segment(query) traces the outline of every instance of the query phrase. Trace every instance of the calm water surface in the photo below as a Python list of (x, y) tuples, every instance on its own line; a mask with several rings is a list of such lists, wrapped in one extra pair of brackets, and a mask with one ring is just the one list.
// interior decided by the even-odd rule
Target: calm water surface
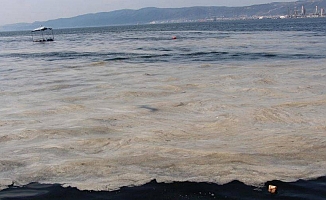
[(113, 190), (126, 186), (137, 186), (145, 184), (155, 179), (159, 182), (185, 181), (224, 184), (236, 180), (259, 188), (268, 181), (275, 180), (294, 182), (300, 179), (312, 179), (326, 175), (326, 50), (326, 19), (297, 19), (286, 20), (224, 21), (226, 22), (110, 27), (55, 30), (55, 41), (46, 43), (32, 43), (30, 32), (0, 32), (0, 148), (2, 155), (0, 159), (0, 185), (4, 188), (13, 182), (17, 185), (24, 185), (33, 182), (59, 184), (75, 187), (82, 190)]

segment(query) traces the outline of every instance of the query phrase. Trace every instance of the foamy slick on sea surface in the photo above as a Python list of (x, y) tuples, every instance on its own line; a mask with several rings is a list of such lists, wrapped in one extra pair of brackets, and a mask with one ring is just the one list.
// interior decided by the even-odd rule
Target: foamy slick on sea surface
[(132, 26), (55, 30), (55, 41), (41, 44), (31, 42), (29, 32), (0, 33), (0, 151), (0, 181), (2, 189), (10, 185), (26, 185), (34, 182), (75, 187), (81, 190), (112, 191), (127, 186), (140, 186), (155, 180), (159, 183), (184, 182), (226, 184), (236, 180), (248, 186), (260, 187), (269, 181), (295, 182), (300, 179), (313, 180), (326, 175), (326, 55), (324, 45), (326, 41), (325, 19), (237, 21), (204, 23)]

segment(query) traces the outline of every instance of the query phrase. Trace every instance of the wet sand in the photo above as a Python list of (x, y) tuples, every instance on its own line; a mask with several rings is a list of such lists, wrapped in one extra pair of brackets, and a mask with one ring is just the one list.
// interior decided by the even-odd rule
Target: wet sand
[[(161, 200), (186, 199), (199, 199), (203, 200), (208, 199), (255, 199), (266, 200), (271, 199), (300, 200), (304, 199), (315, 200), (320, 200), (326, 198), (326, 187), (325, 189), (326, 180), (325, 176), (320, 178), (306, 181), (302, 180), (294, 182), (270, 181), (259, 187), (248, 186), (238, 181), (233, 181), (224, 185), (209, 183), (177, 182), (171, 183), (158, 183), (154, 180), (144, 185), (136, 187), (124, 187), (118, 190), (109, 192), (105, 191), (96, 192), (92, 191), (81, 191), (75, 188), (69, 187), (65, 188), (57, 184), (51, 185), (32, 183), (22, 187), (11, 187), (8, 189), (0, 191), (0, 199), (12, 200), (15, 199), (27, 199), (31, 198), (35, 200), (49, 200), (54, 199), (69, 200), (73, 199), (86, 200), (92, 199), (103, 200), (147, 200), (157, 199)], [(278, 188), (277, 192), (273, 194), (269, 193), (267, 189), (269, 185), (276, 185)]]

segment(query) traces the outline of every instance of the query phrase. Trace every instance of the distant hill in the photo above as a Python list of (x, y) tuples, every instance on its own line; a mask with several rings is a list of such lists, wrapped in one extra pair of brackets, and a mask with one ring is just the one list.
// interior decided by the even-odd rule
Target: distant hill
[(297, 9), (301, 14), (301, 8), (303, 4), (307, 13), (315, 13), (316, 5), (320, 8), (326, 8), (326, 0), (302, 0), (294, 2), (279, 2), (241, 7), (224, 7), (220, 6), (200, 7), (170, 8), (155, 8), (153, 7), (136, 10), (132, 10), (128, 9), (109, 12), (104, 12), (91, 14), (87, 14), (69, 18), (63, 18), (41, 22), (13, 24), (0, 27), (0, 31), (31, 30), (40, 26), (43, 25), (55, 28), (67, 28), (88, 27), (101, 26), (124, 25), (156, 23), (161, 23), (182, 22), (202, 20), (212, 19), (239, 18), (256, 18), (260, 16), (275, 16), (286, 15), (289, 13), (294, 13)]

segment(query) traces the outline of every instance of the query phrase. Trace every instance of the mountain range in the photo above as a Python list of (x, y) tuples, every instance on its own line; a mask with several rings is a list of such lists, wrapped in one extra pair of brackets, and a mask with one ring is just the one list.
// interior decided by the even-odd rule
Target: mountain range
[(32, 23), (20, 23), (7, 25), (0, 27), (0, 31), (31, 30), (40, 26), (41, 25), (52, 27), (56, 29), (63, 28), (72, 28), (102, 26), (127, 25), (157, 23), (185, 22), (194, 21), (216, 20), (225, 19), (244, 19), (257, 18), (261, 16), (266, 16), (264, 17), (287, 15), (296, 11), (300, 13), (303, 5), (307, 13), (316, 13), (316, 5), (319, 8), (326, 8), (326, 0), (300, 0), (295, 2), (278, 2), (240, 7), (233, 7), (215, 6), (175, 8), (158, 8), (152, 7), (135, 10), (127, 9), (108, 12), (104, 12), (80, 15), (75, 17), (67, 18), (63, 18), (46, 21), (39, 21)]

